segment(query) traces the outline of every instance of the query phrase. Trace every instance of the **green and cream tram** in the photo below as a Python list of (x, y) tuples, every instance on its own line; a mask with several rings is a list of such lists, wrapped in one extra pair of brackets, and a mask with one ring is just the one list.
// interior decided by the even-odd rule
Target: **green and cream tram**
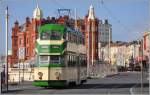
[(86, 53), (86, 49), (84, 45), (84, 38), (82, 33), (78, 31), (76, 31), (64, 25), (56, 24), (46, 24), (41, 26), (40, 25), (38, 32), (38, 38), (36, 41), (36, 49), (35, 47), (36, 55), (36, 60), (37, 60), (35, 69), (34, 70), (34, 81), (33, 85), (42, 87), (57, 86), (67, 86), (71, 84), (81, 84), (85, 82), (86, 82), (87, 77), (86, 72), (87, 74)]

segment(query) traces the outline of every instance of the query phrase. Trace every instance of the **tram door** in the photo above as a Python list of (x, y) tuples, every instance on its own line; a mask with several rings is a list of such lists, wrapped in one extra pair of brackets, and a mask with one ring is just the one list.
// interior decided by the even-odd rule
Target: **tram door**
[[(48, 67), (48, 80), (50, 80), (51, 74), (51, 69), (49, 65)], [(51, 64), (50, 61), (49, 64)]]

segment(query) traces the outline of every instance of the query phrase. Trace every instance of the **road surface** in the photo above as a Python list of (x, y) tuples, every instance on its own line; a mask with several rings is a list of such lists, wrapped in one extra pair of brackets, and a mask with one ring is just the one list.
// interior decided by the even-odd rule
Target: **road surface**
[[(87, 83), (78, 86), (58, 89), (59, 88), (47, 88), (35, 87), (31, 85), (31, 82), (26, 82), (23, 84), (19, 85), (9, 86), (9, 89), (10, 91), (6, 93), (17, 94), (129, 94), (133, 95), (140, 94), (140, 72), (121, 72), (116, 75), (110, 76), (104, 78), (100, 78), (88, 79)], [(148, 88), (149, 86), (147, 78), (148, 77), (145, 73), (144, 76), (144, 86), (143, 93), (148, 95)]]

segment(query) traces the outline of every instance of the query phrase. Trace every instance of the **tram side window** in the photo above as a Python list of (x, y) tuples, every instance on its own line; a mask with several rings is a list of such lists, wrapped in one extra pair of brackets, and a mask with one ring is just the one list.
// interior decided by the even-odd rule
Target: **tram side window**
[(70, 65), (74, 67), (76, 64), (75, 60), (75, 56), (73, 54), (72, 57), (72, 65)]
[(40, 55), (40, 63), (43, 64), (48, 64), (49, 62), (49, 56), (42, 55), (41, 57)]
[(86, 59), (83, 55), (82, 57), (81, 55), (80, 60), (81, 63), (80, 63), (82, 67), (85, 67), (86, 65)]
[(75, 67), (76, 65), (76, 60), (74, 55), (68, 55), (68, 66), (71, 67)]
[(66, 61), (68, 66), (69, 66), (69, 62), (70, 58), (68, 54), (67, 56), (67, 61)]
[(69, 61), (68, 66), (71, 67), (72, 67), (72, 57), (73, 56), (69, 55)]
[(67, 59), (67, 63), (69, 67), (70, 65), (70, 61), (71, 63), (70, 59), (70, 55), (68, 55)]

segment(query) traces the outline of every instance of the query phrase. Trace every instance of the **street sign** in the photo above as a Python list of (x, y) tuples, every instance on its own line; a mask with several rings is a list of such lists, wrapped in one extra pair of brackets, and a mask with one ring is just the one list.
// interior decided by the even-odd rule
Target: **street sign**
[(19, 59), (24, 59), (25, 55), (25, 47), (20, 47), (19, 50)]

